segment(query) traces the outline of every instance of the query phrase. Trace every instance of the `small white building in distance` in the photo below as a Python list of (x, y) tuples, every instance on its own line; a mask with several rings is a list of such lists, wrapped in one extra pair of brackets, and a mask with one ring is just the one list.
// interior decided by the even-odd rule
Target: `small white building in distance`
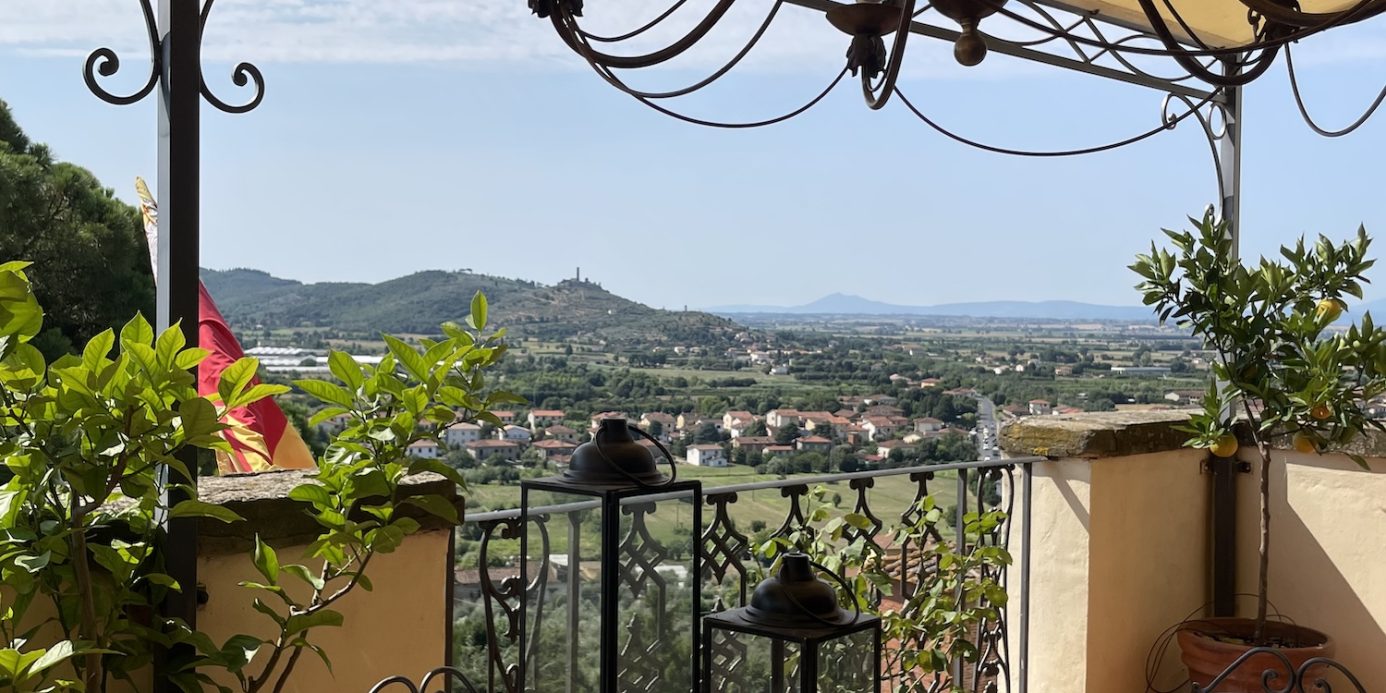
[(697, 466), (712, 467), (727, 467), (727, 460), (722, 446), (713, 444), (691, 445), (687, 450), (686, 458), (689, 464)]
[(445, 431), (444, 438), (447, 445), (452, 448), (460, 448), (473, 441), (479, 440), (481, 436), (481, 427), (477, 424), (466, 422), (458, 422), (450, 425)]
[(421, 440), (410, 444), (407, 449), (406, 454), (410, 457), (417, 459), (439, 459), (443, 457), (443, 450), (437, 443), (430, 440)]
[(512, 424), (504, 427), (496, 432), (497, 439), (515, 442), (522, 447), (527, 447), (533, 438), (530, 430), (522, 426)]

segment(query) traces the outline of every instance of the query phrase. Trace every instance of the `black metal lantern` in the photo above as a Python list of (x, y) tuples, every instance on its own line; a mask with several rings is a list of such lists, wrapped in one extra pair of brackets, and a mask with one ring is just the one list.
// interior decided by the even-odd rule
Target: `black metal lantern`
[[(619, 418), (601, 420), (592, 441), (579, 446), (562, 476), (521, 481), (521, 506), (526, 528), (521, 533), (521, 585), (527, 590), (521, 604), (519, 689), (547, 693), (697, 691), (699, 684), (700, 551), (702, 490), (700, 481), (678, 481), (672, 457), (658, 441)], [(661, 473), (653, 454), (631, 434), (645, 436), (670, 462), (670, 475)]]
[[(834, 588), (814, 575), (815, 567), (831, 575), (845, 589), (849, 589), (841, 578), (799, 553), (783, 556), (780, 573), (759, 583), (747, 606), (704, 616), (703, 623), (704, 693), (764, 691), (771, 693), (879, 693), (882, 625), (878, 617), (840, 608)], [(714, 668), (714, 658), (723, 660)]]

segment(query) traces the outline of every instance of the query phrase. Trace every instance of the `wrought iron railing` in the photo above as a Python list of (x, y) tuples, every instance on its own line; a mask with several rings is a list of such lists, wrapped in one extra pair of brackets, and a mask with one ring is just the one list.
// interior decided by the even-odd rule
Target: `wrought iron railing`
[[(752, 553), (752, 540), (815, 531), (809, 507), (812, 489), (825, 486), (837, 508), (869, 518), (867, 525), (850, 527), (843, 537), (848, 542), (885, 540), (896, 526), (918, 526), (921, 500), (931, 496), (940, 508), (951, 506), (953, 527), (963, 527), (963, 517), (973, 510), (1001, 510), (1006, 520), (979, 539), (980, 543), (1010, 549), (1017, 534), (1022, 545), (1011, 568), (993, 568), (988, 576), (1013, 595), (1006, 606), (998, 609), (999, 618), (982, 621), (973, 637), (982, 653), (975, 663), (957, 663), (944, 674), (925, 674), (919, 671), (885, 671), (885, 690), (930, 692), (949, 690), (955, 685), (980, 693), (1025, 693), (1026, 662), (1030, 465), (1043, 458), (1019, 458), (834, 474), (705, 488), (701, 539), (703, 592), (708, 610), (742, 606), (764, 568)], [(545, 547), (551, 535), (575, 537), (581, 529), (583, 510), (576, 505), (533, 511), (527, 528), (518, 509), (472, 514), (459, 531), (476, 546), (477, 568), (468, 580), (455, 586), (454, 664), (481, 690), (491, 693), (517, 693), (521, 599), (556, 588), (556, 566), (570, 573), (581, 567), (561, 564), (567, 558), (562, 551), (532, 551), (529, 585), (521, 586), (515, 548), (523, 530), (544, 537)], [(888, 565), (899, 597), (927, 583), (932, 566), (923, 559), (929, 545), (892, 546)], [(651, 539), (639, 513), (629, 530)], [(955, 541), (934, 530), (924, 543)], [(727, 667), (743, 661), (728, 653), (717, 660)], [(777, 525), (765, 521), (766, 513), (778, 520)], [(574, 646), (568, 657), (584, 655)], [(753, 509), (761, 519), (746, 519)], [(738, 508), (748, 508), (738, 522)]]

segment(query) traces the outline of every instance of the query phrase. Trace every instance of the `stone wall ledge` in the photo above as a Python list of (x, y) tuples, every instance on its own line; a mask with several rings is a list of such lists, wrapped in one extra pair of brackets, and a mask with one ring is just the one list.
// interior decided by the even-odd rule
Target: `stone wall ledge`
[[(225, 507), (245, 518), (244, 522), (225, 523), (205, 518), (198, 522), (199, 555), (237, 553), (251, 550), (257, 535), (275, 547), (306, 545), (315, 539), (323, 529), (304, 510), (306, 504), (289, 498), (289, 491), (304, 483), (312, 483), (313, 470), (280, 470), (261, 473), (206, 477), (199, 480), (199, 499), (205, 502)], [(429, 472), (410, 476), (403, 482), (402, 496), (439, 495), (452, 501), (461, 514), (462, 500), (455, 485), (443, 477)], [(399, 512), (418, 521), (423, 530), (451, 529), (447, 522), (408, 504)]]
[(1003, 428), (999, 439), (1003, 450), (1013, 456), (1040, 456), (1054, 458), (1082, 458), (1093, 459), (1165, 452), (1181, 449), (1190, 435), (1175, 428), (1188, 420), (1188, 412), (1174, 411), (1151, 411), (1147, 412), (1094, 412), (1090, 413), (1023, 417)]
[[(1141, 412), (1093, 412), (1078, 414), (1022, 417), (1003, 428), (1000, 437), (1001, 449), (1013, 456), (1033, 456), (1094, 459), (1175, 451), (1183, 448), (1189, 434), (1176, 428), (1188, 420), (1189, 411), (1166, 410)], [(1326, 450), (1324, 454), (1347, 453), (1376, 458), (1386, 458), (1386, 431), (1370, 429), (1347, 444)], [(1236, 429), (1242, 446), (1250, 452), (1253, 443), (1248, 426), (1243, 421)], [(1274, 449), (1289, 449), (1283, 436), (1271, 442)]]

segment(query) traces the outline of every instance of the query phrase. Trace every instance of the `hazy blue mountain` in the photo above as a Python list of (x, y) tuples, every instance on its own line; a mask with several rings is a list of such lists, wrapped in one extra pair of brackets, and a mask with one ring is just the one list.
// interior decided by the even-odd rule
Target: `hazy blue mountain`
[(708, 312), (724, 315), (746, 314), (750, 313), (796, 315), (905, 315), (988, 318), (1124, 320), (1137, 321), (1153, 320), (1151, 309), (1143, 306), (1120, 306), (1093, 304), (1071, 301), (993, 301), (911, 306), (885, 303), (847, 294), (834, 293), (807, 304), (794, 306), (744, 305), (723, 306), (708, 308)]

